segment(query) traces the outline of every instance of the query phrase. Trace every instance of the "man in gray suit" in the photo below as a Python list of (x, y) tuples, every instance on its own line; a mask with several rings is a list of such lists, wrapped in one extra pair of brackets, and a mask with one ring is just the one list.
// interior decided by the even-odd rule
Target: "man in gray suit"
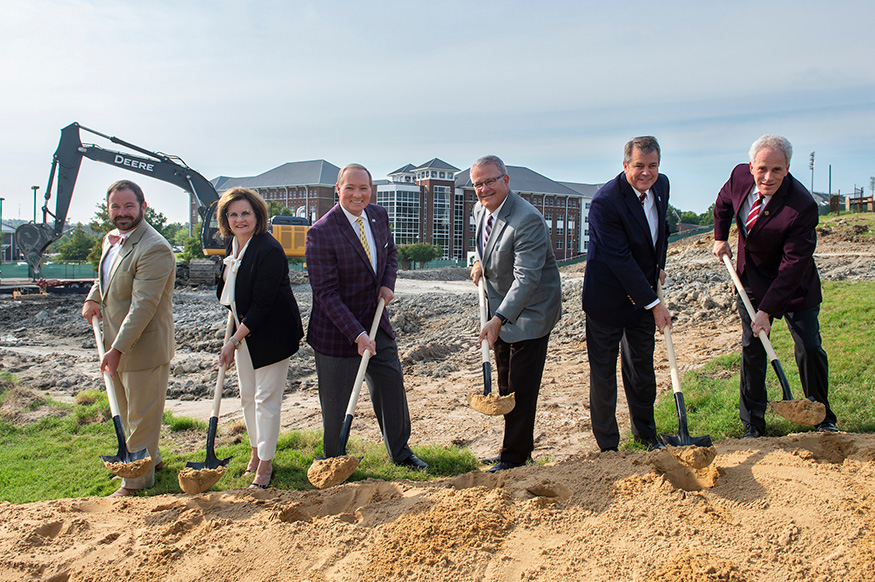
[(534, 445), (534, 425), (537, 402), (550, 333), (561, 315), (561, 283), (558, 269), (544, 219), (540, 212), (510, 189), (506, 166), (498, 156), (486, 156), (477, 160), (471, 168), (470, 177), (479, 201), (473, 210), (477, 228), (477, 252), (471, 275), (475, 285), (484, 277), (491, 318), (483, 325), (478, 342), (486, 341), (495, 352), (499, 394), (515, 393), (515, 407), (505, 418), (505, 433), (502, 448), (496, 464), (487, 471), (494, 472), (521, 466), (530, 460)]

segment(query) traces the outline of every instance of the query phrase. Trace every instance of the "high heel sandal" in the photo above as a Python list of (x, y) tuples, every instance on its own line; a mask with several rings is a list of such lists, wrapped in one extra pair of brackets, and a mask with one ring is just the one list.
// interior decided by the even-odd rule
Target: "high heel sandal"
[[(254, 483), (250, 484), (249, 488), (256, 488), (260, 489), (265, 490), (269, 488), (274, 474), (274, 469), (272, 466), (268, 481), (265, 485)], [(258, 475), (256, 472), (256, 479)]]

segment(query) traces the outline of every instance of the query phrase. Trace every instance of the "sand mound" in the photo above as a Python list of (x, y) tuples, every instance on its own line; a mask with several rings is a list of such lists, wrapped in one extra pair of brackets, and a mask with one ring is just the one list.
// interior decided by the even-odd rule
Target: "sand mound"
[(638, 580), (656, 582), (785, 582), (789, 580), (868, 582), (875, 564), (875, 435), (805, 433), (785, 437), (715, 442), (716, 457), (706, 469), (715, 477), (702, 488), (702, 476), (668, 452), (591, 454), (550, 465), (532, 465), (496, 474), (476, 472), (433, 483), (362, 481), (319, 491), (234, 491), (132, 498), (91, 498), (46, 501), (24, 505), (0, 504), (0, 580), (206, 580), (330, 581), (395, 580), (435, 582), (529, 580), (553, 582)]
[(104, 461), (104, 466), (114, 475), (125, 478), (137, 478), (142, 476), (148, 471), (153, 459), (148, 456), (143, 459), (127, 462), (108, 462)]
[(469, 406), (473, 409), (483, 414), (494, 416), (503, 415), (509, 413), (515, 407), (515, 397), (513, 393), (503, 396), (491, 391), (489, 395), (484, 395), (480, 393), (470, 393), (468, 400)]

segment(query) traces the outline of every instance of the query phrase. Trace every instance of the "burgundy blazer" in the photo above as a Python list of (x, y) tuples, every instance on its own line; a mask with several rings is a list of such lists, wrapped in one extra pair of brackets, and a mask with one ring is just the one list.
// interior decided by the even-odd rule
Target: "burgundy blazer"
[[(359, 357), (355, 340), (362, 331), (369, 332), (376, 310), (380, 286), (394, 290), (397, 271), (397, 251), (389, 225), (387, 211), (379, 205), (369, 204), (365, 209), (375, 241), (377, 268), (375, 273), (360, 241), (359, 234), (352, 226), (338, 203), (326, 214), (308, 229), (305, 250), (306, 262), (313, 298), (306, 340), (320, 354), (335, 357)], [(390, 337), (394, 338), (387, 311), (383, 311), (380, 326)]]
[(757, 308), (775, 317), (780, 317), (787, 312), (795, 312), (816, 306), (822, 301), (821, 284), (813, 258), (816, 245), (816, 227), (818, 223), (818, 211), (816, 203), (807, 189), (789, 173), (748, 234), (744, 234), (742, 225), (747, 217), (740, 217), (740, 210), (755, 183), (748, 164), (738, 164), (719, 193), (714, 207), (715, 241), (727, 241), (733, 219), (737, 223), (739, 231), (736, 268), (740, 276), (745, 276), (756, 300)]

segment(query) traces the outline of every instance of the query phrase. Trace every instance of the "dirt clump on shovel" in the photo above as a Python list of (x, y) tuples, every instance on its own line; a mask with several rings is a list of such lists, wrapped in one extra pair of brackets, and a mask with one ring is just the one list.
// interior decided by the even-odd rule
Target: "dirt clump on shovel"
[(513, 393), (503, 396), (493, 393), (486, 395), (479, 393), (471, 393), (469, 397), (468, 403), (470, 407), (477, 411), (487, 415), (495, 416), (507, 414), (515, 407), (515, 397)]
[(811, 426), (816, 426), (822, 422), (826, 415), (825, 405), (821, 402), (817, 402), (806, 399), (790, 400), (772, 401), (770, 404), (775, 412), (786, 419), (797, 424)]
[(690, 446), (679, 447), (667, 446), (667, 448), (673, 457), (682, 464), (695, 470), (702, 469), (710, 465), (716, 457), (717, 453), (716, 448), (712, 446), (708, 447)]
[(105, 468), (115, 475), (124, 478), (137, 478), (143, 476), (148, 470), (152, 462), (151, 456), (146, 458), (129, 462), (104, 462)]
[(220, 466), (215, 469), (206, 468), (198, 470), (187, 467), (178, 473), (178, 482), (181, 489), (188, 494), (196, 494), (201, 493), (209, 489), (219, 481), (226, 471), (226, 467)]
[(308, 479), (312, 485), (319, 489), (323, 489), (333, 487), (342, 483), (351, 476), (358, 466), (360, 461), (357, 457), (349, 456), (340, 456), (324, 459), (319, 459), (315, 460), (308, 470), (307, 475)]

